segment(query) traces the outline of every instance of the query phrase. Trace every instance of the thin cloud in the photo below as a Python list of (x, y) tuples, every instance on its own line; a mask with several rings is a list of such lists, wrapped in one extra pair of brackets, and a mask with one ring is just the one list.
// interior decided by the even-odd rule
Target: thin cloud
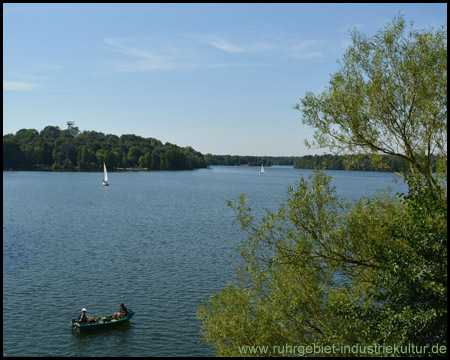
[(222, 50), (226, 52), (239, 53), (244, 52), (247, 50), (245, 48), (232, 44), (229, 42), (225, 40), (220, 38), (216, 38), (208, 41), (209, 44), (218, 49)]
[(315, 52), (309, 52), (294, 54), (291, 55), (292, 58), (299, 59), (305, 59), (322, 58), (323, 56), (323, 54), (321, 52), (317, 51)]
[(294, 44), (290, 47), (289, 52), (291, 57), (297, 59), (305, 59), (318, 58), (323, 57), (323, 53), (318, 48), (322, 47), (325, 44), (321, 41), (315, 40), (304, 40)]
[(116, 52), (122, 53), (122, 54), (135, 57), (147, 59), (151, 60), (158, 59), (158, 56), (156, 56), (152, 53), (146, 50), (140, 49), (126, 44), (127, 40), (119, 38), (106, 38), (105, 41), (109, 46), (110, 44), (110, 49)]
[(8, 66), (8, 73), (6, 77), (16, 79), (15, 81), (7, 80), (3, 80), (3, 91), (26, 91), (44, 87), (43, 84), (48, 82), (48, 80), (52, 78), (52, 73), (59, 71), (65, 67), (61, 64), (49, 63), (33, 63), (25, 67), (19, 68), (14, 68), (14, 66)]
[(132, 58), (136, 58), (137, 60), (129, 62), (110, 62), (108, 63), (117, 69), (117, 70), (126, 72), (133, 71), (147, 71), (165, 69), (171, 69), (176, 67), (172, 59), (172, 56), (163, 55), (135, 46), (129, 44), (133, 42), (129, 39), (117, 38), (106, 38), (105, 42), (109, 45), (108, 50), (119, 53)]
[[(166, 40), (163, 44), (154, 42), (151, 46), (153, 49), (149, 50), (150, 45), (135, 45), (137, 40), (121, 38), (106, 38), (107, 50), (124, 55), (130, 59), (126, 60), (109, 60), (106, 64), (111, 67), (120, 72), (143, 72), (159, 70), (174, 70), (200, 68), (219, 68), (241, 66), (254, 66), (263, 65), (253, 62), (249, 63), (247, 62), (243, 63), (238, 61), (226, 61), (207, 51), (203, 48), (198, 47), (199, 42), (205, 42), (205, 40), (194, 39), (190, 38)], [(209, 39), (208, 42), (213, 40), (214, 46), (228, 52), (246, 52), (248, 50), (223, 41), (219, 38)], [(264, 47), (260, 44), (260, 48)]]
[[(323, 57), (324, 42), (313, 40), (301, 40), (288, 36), (278, 37), (271, 34), (260, 34), (255, 37), (237, 41), (226, 39), (220, 36), (212, 35), (183, 35), (162, 39), (109, 37), (103, 40), (108, 51), (125, 56), (121, 58), (109, 59), (106, 63), (108, 67), (120, 72), (145, 72), (161, 70), (178, 70), (200, 68), (218, 68), (242, 66), (273, 66), (280, 61), (284, 61), (289, 58), (294, 59), (310, 59)], [(233, 55), (233, 58), (222, 56), (226, 54)], [(221, 51), (210, 51), (215, 48)]]
[(3, 90), (6, 91), (24, 91), (34, 89), (39, 87), (41, 86), (35, 83), (24, 82), (16, 81), (10, 81), (4, 80), (3, 83)]
[(175, 69), (175, 65), (165, 62), (149, 60), (137, 60), (139, 61), (123, 62), (109, 62), (109, 64), (119, 71), (124, 72), (135, 72), (148, 71), (168, 69)]
[(223, 51), (233, 53), (241, 53), (254, 52), (267, 51), (276, 47), (270, 43), (264, 42), (250, 42), (242, 45), (238, 45), (220, 37), (214, 36), (208, 36), (201, 39), (201, 41)]
[(203, 39), (204, 42), (216, 48), (228, 53), (250, 53), (265, 52), (270, 54), (270, 56), (281, 54), (287, 54), (288, 57), (296, 59), (306, 59), (323, 57), (323, 53), (320, 49), (326, 44), (322, 41), (316, 40), (304, 40), (299, 42), (294, 39), (289, 39), (289, 36), (284, 36), (279, 39), (272, 38), (270, 42), (266, 42), (250, 41), (242, 45), (240, 45), (220, 37), (210, 36)]

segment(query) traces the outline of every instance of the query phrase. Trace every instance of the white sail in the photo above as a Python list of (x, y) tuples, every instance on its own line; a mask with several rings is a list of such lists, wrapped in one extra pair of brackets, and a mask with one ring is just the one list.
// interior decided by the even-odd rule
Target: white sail
[(264, 174), (264, 169), (263, 164), (262, 164), (260, 172), (260, 174)]
[(104, 185), (109, 185), (108, 180), (107, 171), (105, 163), (104, 164), (104, 175), (102, 183)]

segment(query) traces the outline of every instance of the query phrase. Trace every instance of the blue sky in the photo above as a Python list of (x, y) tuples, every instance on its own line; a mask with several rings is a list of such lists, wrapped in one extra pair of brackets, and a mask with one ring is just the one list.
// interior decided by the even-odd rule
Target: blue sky
[(74, 121), (81, 131), (92, 130), (115, 135), (134, 134), (184, 146), (191, 146), (202, 153), (250, 155), (299, 156), (324, 152), (305, 148), (304, 139), (311, 139), (314, 130), (302, 125), (300, 112), (292, 108), (307, 91), (320, 92), (327, 86), (331, 74), (338, 70), (337, 60), (341, 59), (350, 42), (349, 30), (356, 29), (370, 37), (401, 12), (420, 29), (447, 24), (447, 4), (3, 4), (3, 133), (14, 133), (23, 128), (42, 129), (49, 124), (65, 129), (67, 121)]

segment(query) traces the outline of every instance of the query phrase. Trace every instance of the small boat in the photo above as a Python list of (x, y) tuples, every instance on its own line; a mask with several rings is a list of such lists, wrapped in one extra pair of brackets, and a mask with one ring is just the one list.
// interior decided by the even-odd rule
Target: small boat
[(260, 173), (258, 174), (264, 174), (264, 168), (262, 163)]
[(109, 315), (101, 318), (99, 320), (83, 324), (79, 324), (77, 320), (73, 319), (71, 320), (73, 330), (77, 330), (81, 333), (99, 330), (114, 328), (127, 323), (134, 316), (134, 312), (128, 309), (126, 317), (118, 320), (113, 319), (113, 315)]
[(107, 171), (105, 163), (104, 164), (104, 175), (102, 183), (103, 186), (109, 186), (108, 178), (107, 173)]

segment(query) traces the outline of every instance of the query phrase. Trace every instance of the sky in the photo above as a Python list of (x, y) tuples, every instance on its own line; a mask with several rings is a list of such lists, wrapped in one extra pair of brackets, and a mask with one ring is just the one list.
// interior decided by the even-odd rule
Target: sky
[(3, 134), (14, 133), (23, 128), (41, 131), (50, 124), (65, 129), (67, 121), (73, 121), (80, 131), (94, 131), (117, 135), (128, 134), (150, 137), (181, 146), (190, 146), (204, 154), (272, 156), (298, 156), (327, 153), (326, 149), (308, 149), (304, 144), (305, 139), (312, 139), (314, 129), (302, 124), (301, 113), (293, 108), (308, 91), (319, 93), (325, 89), (332, 74), (338, 70), (338, 62), (350, 44), (350, 31), (355, 29), (371, 37), (401, 12), (408, 22), (413, 21), (415, 29), (439, 28), (447, 23), (447, 4), (386, 4), (168, 4), (11, 4), (3, 4)]

